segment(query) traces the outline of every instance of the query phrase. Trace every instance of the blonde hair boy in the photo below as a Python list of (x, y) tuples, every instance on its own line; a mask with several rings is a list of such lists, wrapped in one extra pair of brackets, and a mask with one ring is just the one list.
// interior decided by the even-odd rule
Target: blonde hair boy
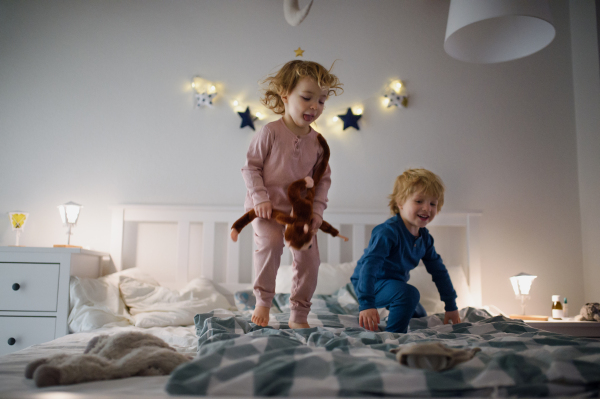
[(403, 204), (409, 196), (417, 192), (434, 197), (438, 199), (437, 207), (437, 211), (440, 212), (444, 202), (444, 197), (445, 187), (440, 177), (428, 170), (420, 168), (415, 169), (409, 169), (397, 177), (394, 186), (392, 194), (389, 197), (390, 201), (389, 206), (392, 214), (396, 214), (400, 213), (398, 203)]

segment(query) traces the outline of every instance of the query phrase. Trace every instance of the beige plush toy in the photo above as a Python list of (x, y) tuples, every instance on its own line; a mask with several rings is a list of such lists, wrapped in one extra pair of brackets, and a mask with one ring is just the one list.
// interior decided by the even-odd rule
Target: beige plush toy
[(600, 322), (600, 303), (587, 303), (580, 309), (580, 315), (576, 316), (576, 320), (581, 321), (593, 321)]
[[(286, 226), (284, 234), (286, 245), (297, 250), (306, 250), (311, 244), (315, 232), (309, 230), (313, 213), (313, 203), (316, 190), (315, 189), (326, 170), (330, 155), (330, 151), (327, 142), (320, 133), (317, 138), (323, 149), (323, 156), (322, 161), (317, 167), (312, 177), (306, 177), (291, 183), (288, 189), (288, 198), (292, 206), (292, 211), (291, 216), (274, 208), (271, 215), (277, 223)], [(239, 234), (243, 228), (253, 221), (257, 217), (253, 208), (234, 223), (231, 230), (231, 239), (236, 242)], [(338, 230), (324, 220), (319, 228), (324, 232), (330, 234), (334, 237), (338, 236), (346, 242), (348, 238), (340, 235)]]
[(113, 335), (101, 335), (93, 338), (88, 344), (83, 354), (61, 354), (48, 358), (37, 359), (26, 366), (25, 377), (29, 379), (33, 379), (38, 387), (42, 387), (58, 385), (67, 385), (91, 381), (124, 378), (134, 376), (145, 376), (168, 375), (179, 365), (193, 358), (179, 353), (159, 338), (149, 334), (134, 332), (126, 332)]

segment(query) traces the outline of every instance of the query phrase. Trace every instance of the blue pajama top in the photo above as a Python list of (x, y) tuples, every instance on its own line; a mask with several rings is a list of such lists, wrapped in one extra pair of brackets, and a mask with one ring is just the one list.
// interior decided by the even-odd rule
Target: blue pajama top
[(410, 278), (409, 272), (417, 266), (422, 259), (427, 271), (432, 275), (432, 279), (439, 291), (441, 300), (445, 303), (445, 311), (457, 310), (456, 301), (457, 296), (446, 268), (439, 254), (435, 251), (433, 238), (426, 228), (419, 228), (419, 237), (412, 236), (398, 213), (385, 222), (377, 226), (373, 229), (369, 244), (357, 265), (351, 279), (358, 297), (360, 311), (367, 309), (375, 308), (375, 296), (374, 292), (375, 282), (382, 279), (393, 279), (408, 282)]

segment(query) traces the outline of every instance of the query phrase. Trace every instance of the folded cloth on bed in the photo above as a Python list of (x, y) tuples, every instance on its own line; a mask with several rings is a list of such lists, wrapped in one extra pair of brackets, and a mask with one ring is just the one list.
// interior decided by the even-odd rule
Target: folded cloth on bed
[(126, 332), (113, 335), (102, 335), (94, 337), (89, 343), (83, 354), (73, 355), (61, 354), (48, 358), (37, 359), (26, 366), (25, 377), (29, 379), (33, 379), (38, 387), (73, 384), (91, 381), (124, 378), (134, 376), (146, 376), (167, 375), (171, 373), (175, 367), (192, 359), (188, 356), (179, 353), (158, 337), (148, 334), (136, 332)]
[(411, 345), (407, 345), (396, 348), (390, 350), (390, 352), (395, 353), (398, 361), (403, 365), (413, 368), (437, 371), (441, 371), (449, 369), (460, 363), (467, 361), (474, 357), (477, 352), (482, 350), (479, 348), (463, 349), (451, 348), (439, 342), (427, 342)]

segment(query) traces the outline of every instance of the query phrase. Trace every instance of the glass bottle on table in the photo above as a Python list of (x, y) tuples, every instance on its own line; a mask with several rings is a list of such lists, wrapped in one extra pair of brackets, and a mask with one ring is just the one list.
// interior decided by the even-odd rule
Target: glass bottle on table
[(558, 295), (552, 295), (552, 318), (556, 320), (562, 320), (563, 316), (563, 309), (562, 305), (560, 301), (560, 296)]

